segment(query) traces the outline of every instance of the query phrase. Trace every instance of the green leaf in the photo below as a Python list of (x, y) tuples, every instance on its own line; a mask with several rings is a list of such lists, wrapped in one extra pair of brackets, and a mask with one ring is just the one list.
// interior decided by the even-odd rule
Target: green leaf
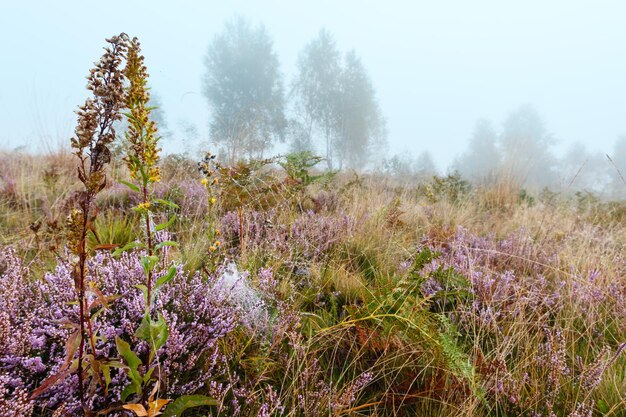
[(110, 368), (122, 369), (127, 367), (121, 362), (116, 360), (112, 360), (107, 362), (107, 366), (112, 367)]
[(150, 322), (151, 320), (149, 314), (145, 314), (139, 326), (136, 330), (135, 332), (135, 336), (145, 341), (150, 341)]
[(131, 383), (126, 387), (122, 393), (122, 402), (133, 392), (138, 395), (141, 395), (142, 389), (142, 383), (143, 379), (140, 374), (138, 369), (142, 362), (138, 357), (131, 349), (128, 343), (116, 336), (116, 346), (119, 354), (125, 361), (128, 367), (128, 374), (131, 379)]
[(150, 380), (155, 369), (154, 367), (153, 367), (148, 370), (148, 371), (144, 376), (143, 380), (145, 385), (146, 384), (150, 381)]
[(605, 400), (601, 399), (599, 399), (596, 403), (598, 410), (599, 411), (603, 414), (605, 414), (609, 412), (610, 410), (610, 408), (608, 404)]
[(153, 270), (157, 263), (158, 263), (159, 259), (157, 256), (153, 255), (146, 255), (148, 256), (143, 256), (140, 261), (143, 268), (147, 276), (152, 270)]
[(159, 243), (154, 247), (155, 251), (158, 250), (159, 250), (166, 246), (178, 246), (178, 243), (173, 241), (164, 241)]
[(162, 415), (162, 417), (181, 417), (184, 412), (188, 409), (203, 406), (213, 406), (217, 405), (217, 400), (207, 396), (201, 395), (184, 395), (179, 397), (174, 401), (168, 405), (166, 409)]
[(138, 396), (140, 394), (136, 392), (136, 383), (135, 382), (131, 382), (124, 388), (121, 394), (120, 398), (122, 402), (125, 402), (129, 395), (136, 393), (137, 393)]
[(168, 227), (173, 223), (176, 218), (176, 216), (174, 215), (170, 217), (169, 220), (163, 223), (157, 225), (155, 229), (156, 231), (160, 231)]
[(106, 396), (107, 394), (108, 396), (108, 389), (111, 381), (110, 366), (108, 365), (102, 364), (101, 367), (101, 371), (104, 378), (105, 384), (104, 391)]
[(169, 336), (169, 332), (166, 321), (160, 313), (157, 321), (152, 323), (151, 327), (153, 336), (154, 336), (153, 340), (155, 351), (161, 348), (166, 342)]
[(139, 289), (143, 292), (144, 300), (144, 302), (147, 306), (148, 302), (148, 289), (146, 285), (142, 284), (138, 284), (138, 285), (134, 286)]
[(176, 268), (175, 266), (171, 266), (166, 274), (159, 278), (156, 282), (154, 289), (156, 290), (173, 279), (176, 273)]
[(144, 166), (140, 163), (138, 163), (138, 165), (142, 178), (144, 186), (145, 187), (148, 181), (148, 179)]
[(178, 209), (179, 207), (178, 205), (173, 202), (167, 200), (161, 199), (155, 199), (154, 202), (157, 203), (167, 206), (174, 209)]
[[(130, 112), (121, 113), (126, 117), (132, 122), (139, 122), (139, 120)], [(135, 160), (138, 158), (132, 156), (128, 158)]]
[(126, 362), (131, 370), (137, 370), (139, 366), (140, 366), (142, 362), (138, 357), (131, 349), (129, 344), (125, 341), (118, 337), (116, 337), (116, 345), (118, 352)]
[(160, 313), (157, 320), (153, 321), (150, 316), (146, 314), (143, 318), (140, 325), (135, 332), (135, 336), (151, 344), (153, 348), (151, 352), (151, 360), (155, 353), (159, 349), (166, 343), (169, 333), (165, 320)]
[(122, 253), (127, 251), (131, 249), (140, 248), (146, 248), (146, 246), (143, 242), (130, 242), (123, 247), (121, 248), (116, 249), (112, 254), (112, 256), (116, 257), (120, 255)]
[(416, 255), (411, 268), (411, 273), (416, 273), (422, 269), (425, 265), (434, 259), (439, 256), (439, 253), (433, 252), (428, 248), (424, 248), (423, 250), (419, 251)]
[(123, 180), (119, 182), (129, 187), (132, 190), (136, 192), (140, 192), (140, 188), (138, 186), (127, 181), (123, 181)]

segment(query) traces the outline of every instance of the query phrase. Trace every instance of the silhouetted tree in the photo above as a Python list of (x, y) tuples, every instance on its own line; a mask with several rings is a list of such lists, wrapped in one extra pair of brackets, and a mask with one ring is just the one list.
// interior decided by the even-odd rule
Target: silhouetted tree
[[(297, 65), (297, 74), (292, 87), (297, 112), (301, 121), (299, 122), (300, 128), (295, 138), (298, 142), (311, 143), (316, 131), (320, 133), (325, 143), (326, 160), (330, 169), (333, 165), (332, 150), (334, 146), (333, 142), (336, 137), (337, 115), (339, 100), (339, 85), (341, 74), (341, 57), (333, 37), (327, 30), (322, 29), (314, 39), (306, 45), (299, 55)], [(303, 134), (309, 138), (303, 138)]]
[(432, 156), (429, 151), (424, 151), (419, 154), (415, 162), (416, 162), (415, 169), (420, 177), (425, 178), (430, 177), (437, 174), (437, 169)]
[[(182, 145), (182, 154), (189, 156), (191, 154), (192, 144), (199, 145), (197, 143), (200, 137), (200, 134), (196, 125), (187, 120), (183, 119), (178, 121), (178, 125), (180, 133), (180, 141)], [(209, 144), (199, 144), (201, 146)]]
[(437, 169), (434, 163), (431, 154), (427, 151), (423, 151), (416, 159), (409, 151), (405, 151), (400, 154), (396, 154), (390, 158), (385, 158), (382, 165), (383, 171), (385, 174), (403, 182), (412, 183), (427, 179), (437, 174)]
[(312, 141), (312, 137), (310, 133), (310, 125), (305, 124), (298, 118), (292, 118), (288, 121), (287, 134), (289, 138), (289, 146), (290, 152), (295, 153), (306, 151), (314, 152), (314, 146)]
[(499, 143), (502, 154), (502, 169), (514, 179), (535, 186), (546, 186), (554, 183), (557, 177), (555, 172), (556, 160), (550, 149), (554, 142), (553, 138), (548, 132), (543, 121), (534, 108), (529, 105), (524, 105), (509, 115), (503, 126), (503, 131), (500, 137)]
[(610, 155), (612, 163), (609, 168), (610, 175), (611, 181), (610, 179), (611, 196), (617, 199), (626, 199), (626, 136), (622, 136), (616, 140), (612, 154)]
[(477, 121), (467, 149), (455, 162), (453, 166), (455, 170), (462, 174), (464, 177), (478, 180), (482, 180), (495, 174), (500, 163), (500, 154), (497, 148), (497, 134), (489, 120), (482, 119)]
[(299, 123), (294, 123), (292, 133), (292, 148), (298, 149), (305, 145), (311, 147), (315, 139), (321, 139), (324, 148), (328, 169), (341, 168), (344, 164), (352, 168), (361, 168), (369, 161), (372, 151), (386, 138), (386, 128), (371, 80), (360, 59), (354, 51), (348, 52), (343, 59), (331, 34), (323, 28), (314, 40), (308, 43), (301, 52), (298, 59), (298, 72), (293, 84), (292, 92)]
[(238, 17), (226, 24), (224, 30), (214, 38), (209, 46), (205, 61), (206, 73), (203, 92), (208, 101), (212, 114), (210, 129), (212, 140), (225, 148), (229, 162), (234, 162), (243, 151), (248, 157), (262, 157), (263, 153), (276, 140), (283, 140), (286, 126), (286, 120), (284, 114), (284, 88), (277, 55), (274, 51), (272, 41), (263, 24), (253, 28), (246, 19)]
[(346, 54), (339, 84), (339, 105), (336, 116), (336, 123), (337, 139), (335, 143), (335, 150), (340, 168), (345, 164), (351, 168), (361, 168), (367, 165), (373, 148), (377, 142), (385, 141), (386, 135), (386, 128), (371, 80), (360, 59), (353, 50)]
[(605, 191), (608, 179), (607, 172), (607, 162), (604, 156), (600, 153), (590, 153), (586, 148), (584, 144), (578, 142), (569, 146), (563, 157), (559, 160), (559, 174), (563, 185), (566, 190), (581, 190), (598, 193)]

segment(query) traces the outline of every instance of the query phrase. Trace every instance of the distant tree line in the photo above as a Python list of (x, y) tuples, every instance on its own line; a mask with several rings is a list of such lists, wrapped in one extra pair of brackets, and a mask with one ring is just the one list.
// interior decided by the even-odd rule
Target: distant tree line
[(492, 123), (484, 119), (477, 122), (467, 149), (453, 163), (451, 169), (460, 172), (464, 177), (478, 181), (487, 181), (505, 178), (521, 185), (538, 188), (545, 187), (561, 189), (580, 190), (602, 194), (614, 198), (626, 198), (626, 183), (623, 178), (626, 168), (626, 136), (617, 139), (612, 154), (595, 153), (589, 152), (583, 144), (574, 142), (560, 158), (554, 155), (555, 140), (546, 127), (545, 123), (536, 110), (531, 105), (524, 105), (510, 114), (503, 123), (501, 131), (497, 132)]
[(203, 90), (211, 111), (210, 128), (211, 140), (220, 147), (222, 158), (231, 163), (240, 158), (262, 158), (275, 143), (288, 141), (292, 151), (317, 150), (323, 154), (329, 169), (365, 167), (370, 161), (374, 152), (383, 145), (386, 138), (385, 122), (378, 103), (375, 90), (368, 73), (355, 51), (340, 52), (330, 32), (324, 29), (301, 50), (297, 64), (297, 72), (287, 91), (277, 55), (271, 38), (263, 25), (254, 26), (244, 18), (238, 17), (227, 23), (222, 31), (210, 43), (205, 60), (206, 75)]
[[(372, 81), (361, 59), (354, 50), (341, 52), (331, 32), (323, 29), (300, 50), (293, 79), (286, 83), (271, 36), (262, 24), (255, 26), (240, 16), (228, 22), (210, 43), (205, 59), (204, 95), (210, 107), (210, 139), (219, 149), (221, 158), (230, 164), (240, 159), (264, 158), (276, 144), (287, 142), (291, 151), (312, 151), (323, 156), (329, 170), (374, 167), (406, 181), (429, 178), (438, 173), (430, 154), (426, 150), (415, 158), (407, 152), (389, 157), (383, 152), (387, 136), (386, 123), (381, 111)], [(569, 188), (626, 197), (626, 136), (617, 140), (612, 154), (589, 153), (583, 144), (575, 144), (559, 159), (554, 154), (555, 139), (549, 132), (543, 120), (532, 106), (525, 105), (511, 113), (497, 130), (489, 120), (478, 120), (466, 150), (456, 158), (449, 170), (477, 182), (505, 178), (523, 186)], [(186, 135), (191, 139), (198, 135), (193, 126), (186, 126)]]
[[(460, 153), (448, 168), (448, 175), (456, 174), (475, 183), (487, 184), (504, 180), (520, 187), (539, 189), (546, 187), (558, 191), (581, 191), (613, 199), (626, 199), (626, 136), (619, 137), (610, 153), (591, 152), (581, 143), (573, 143), (559, 158), (554, 152), (556, 141), (549, 132), (544, 121), (531, 105), (523, 105), (508, 115), (499, 131), (490, 120), (482, 119), (478, 120), (466, 149)], [(382, 163), (377, 168), (385, 175), (404, 182), (412, 183), (431, 180), (433, 176), (443, 174), (437, 170), (429, 151), (424, 151), (416, 157), (406, 152), (383, 158)]]

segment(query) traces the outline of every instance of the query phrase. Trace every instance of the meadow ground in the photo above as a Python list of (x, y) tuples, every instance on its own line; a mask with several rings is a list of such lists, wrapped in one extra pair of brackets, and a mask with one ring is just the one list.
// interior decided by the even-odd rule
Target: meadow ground
[[(169, 226), (154, 236), (160, 242), (175, 242), (177, 246), (167, 246), (154, 269), (155, 277), (167, 276), (172, 264), (176, 270), (155, 301), (169, 329), (167, 341), (154, 353), (137, 337), (136, 326), (142, 319), (142, 248), (111, 255), (114, 250), (145, 237), (140, 198), (121, 182), (130, 178), (122, 159), (114, 157), (107, 169), (107, 185), (97, 196), (87, 242), (89, 256), (87, 273), (97, 356), (118, 357), (115, 339), (127, 341), (141, 355), (156, 355), (160, 398), (171, 399), (197, 393), (215, 398), (215, 404), (189, 410), (183, 415), (266, 416), (626, 416), (626, 203), (600, 201), (584, 194), (526, 193), (506, 180), (480, 186), (453, 176), (409, 184), (386, 178), (348, 173), (316, 177), (295, 160), (277, 159), (274, 164), (244, 164), (199, 172), (195, 161), (171, 155), (161, 161), (161, 177), (154, 187), (153, 196), (176, 204), (153, 208), (152, 221)], [(74, 208), (78, 186), (75, 157), (65, 151), (41, 156), (16, 153), (0, 153), (0, 410), (6, 415), (78, 415), (77, 374), (66, 359), (77, 309), (66, 220)], [(127, 360), (109, 366), (107, 384), (89, 384), (89, 406), (96, 410), (118, 401), (130, 379)], [(53, 374), (72, 368), (33, 400), (30, 394)]]

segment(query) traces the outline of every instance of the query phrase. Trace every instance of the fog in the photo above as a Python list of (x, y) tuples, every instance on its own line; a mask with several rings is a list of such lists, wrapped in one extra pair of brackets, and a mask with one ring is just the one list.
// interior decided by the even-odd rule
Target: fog
[[(504, 165), (515, 171), (515, 164), (542, 166), (548, 170), (523, 169), (522, 176), (542, 186), (544, 182), (574, 183), (590, 190), (602, 188), (602, 181), (615, 181), (614, 168), (605, 155), (612, 156), (617, 167), (625, 166), (622, 135), (626, 134), (626, 30), (624, 26), (626, 3), (619, 1), (547, 1), (505, 2), (499, 1), (369, 2), (353, 1), (281, 2), (277, 1), (191, 2), (50, 2), (5, 2), (0, 19), (0, 32), (4, 40), (0, 92), (0, 148), (36, 151), (69, 142), (75, 118), (74, 110), (86, 97), (85, 78), (93, 62), (100, 56), (105, 38), (123, 31), (141, 39), (154, 95), (158, 96), (162, 120), (167, 120), (166, 151), (196, 153), (212, 139), (211, 114), (206, 96), (207, 55), (210, 44), (230, 20), (242, 18), (255, 27), (263, 24), (277, 58), (285, 95), (285, 110), (288, 115), (297, 111), (298, 105), (289, 97), (298, 75), (301, 52), (324, 28), (332, 37), (343, 62), (350, 51), (369, 79), (385, 131), (368, 163), (396, 161), (397, 165), (420, 165), (415, 169), (442, 173), (455, 168), (469, 176), (488, 173), (486, 166)], [(338, 150), (335, 160), (362, 166), (363, 160), (341, 158), (353, 149)], [(502, 154), (488, 159), (490, 140)], [(289, 143), (276, 145), (272, 152), (287, 151)], [(524, 134), (533, 136), (532, 144), (522, 145)], [(323, 145), (315, 150), (326, 157)]]

